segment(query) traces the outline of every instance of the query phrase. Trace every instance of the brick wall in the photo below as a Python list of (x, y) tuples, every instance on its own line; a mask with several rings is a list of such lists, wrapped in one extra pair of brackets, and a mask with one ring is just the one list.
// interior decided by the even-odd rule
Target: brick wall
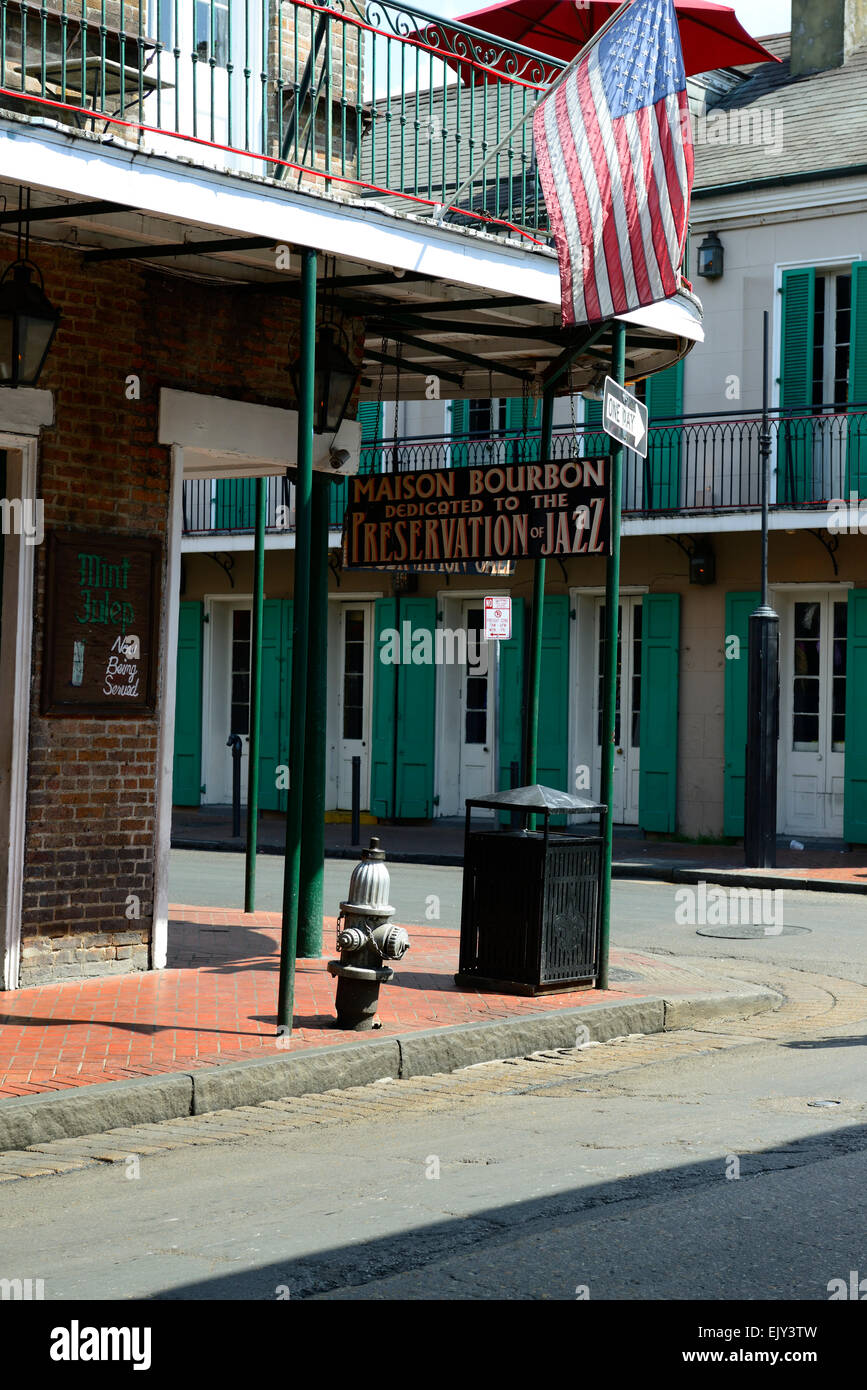
[[(45, 527), (166, 538), (170, 453), (156, 443), (160, 387), (171, 387), (279, 406), (293, 405), (288, 367), (297, 349), (297, 310), (291, 301), (241, 289), (205, 286), (129, 264), (85, 266), (76, 254), (38, 245), (33, 254), (44, 274), (46, 291), (64, 316), (39, 386), (55, 392), (56, 424), (41, 437), (38, 494), (45, 502)], [(43, 647), (45, 546), (38, 551), (23, 906), (21, 986), (51, 979), (147, 968), (152, 919), (158, 718), (109, 719), (43, 717), (39, 711)], [(124, 386), (129, 374), (140, 376), (141, 400), (127, 400)], [(9, 258), (9, 246), (3, 247), (1, 270)]]

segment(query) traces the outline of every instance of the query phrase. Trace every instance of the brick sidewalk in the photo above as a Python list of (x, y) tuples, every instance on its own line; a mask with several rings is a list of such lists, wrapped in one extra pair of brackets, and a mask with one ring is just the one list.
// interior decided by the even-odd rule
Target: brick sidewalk
[[(169, 966), (161, 971), (76, 980), (9, 993), (0, 1001), (0, 1098), (214, 1065), (277, 1052), (274, 1033), (279, 953), (279, 914), (173, 906), (169, 934)], [(334, 984), (323, 959), (298, 961), (291, 1051), (381, 1037), (401, 1032), (507, 1018), (656, 993), (683, 994), (709, 989), (709, 981), (678, 966), (624, 950), (612, 952), (612, 981), (618, 988), (604, 993), (587, 990), (533, 998), (477, 992), (454, 984), (459, 934), (432, 926), (411, 926), (412, 950), (397, 966), (396, 980), (381, 993), (382, 1030), (350, 1034), (334, 1027)], [(334, 942), (334, 918), (325, 920), (325, 944)]]

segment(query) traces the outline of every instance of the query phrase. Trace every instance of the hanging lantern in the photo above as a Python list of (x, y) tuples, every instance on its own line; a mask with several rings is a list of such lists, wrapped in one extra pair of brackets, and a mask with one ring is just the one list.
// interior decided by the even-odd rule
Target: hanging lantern
[[(322, 325), (319, 332), (316, 352), (314, 374), (314, 431), (320, 433), (336, 433), (345, 416), (360, 376), (360, 372), (340, 342), (342, 335), (333, 323)], [(291, 370), (296, 396), (300, 400), (300, 364), (296, 364)]]
[(700, 277), (711, 279), (721, 278), (724, 272), (724, 247), (715, 231), (707, 234), (704, 240), (698, 248), (698, 255), (697, 272)]
[[(0, 386), (32, 386), (37, 383), (60, 320), (60, 311), (53, 307), (44, 292), (41, 272), (30, 260), (20, 259), (10, 264), (0, 281)], [(33, 278), (34, 272), (38, 279), (38, 285)]]

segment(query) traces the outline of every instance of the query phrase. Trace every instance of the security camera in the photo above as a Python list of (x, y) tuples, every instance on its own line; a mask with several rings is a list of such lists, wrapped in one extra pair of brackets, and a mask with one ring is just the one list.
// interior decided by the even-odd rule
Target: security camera
[(340, 470), (344, 469), (351, 459), (351, 454), (349, 450), (344, 449), (332, 448), (329, 455), (329, 460), (331, 467), (335, 470)]

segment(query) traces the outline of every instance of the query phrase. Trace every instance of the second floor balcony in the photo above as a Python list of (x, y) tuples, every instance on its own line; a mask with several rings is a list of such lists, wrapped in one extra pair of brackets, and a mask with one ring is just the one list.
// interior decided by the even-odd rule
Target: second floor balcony
[[(758, 512), (762, 503), (761, 464), (762, 419), (758, 413), (743, 413), (655, 422), (650, 427), (646, 460), (627, 450), (624, 456), (623, 512), (626, 518), (671, 520), (673, 530), (692, 519)], [(772, 414), (770, 422), (771, 464), (770, 506), (776, 511), (799, 511), (812, 518), (812, 526), (827, 526), (832, 513), (855, 499), (867, 498), (867, 407), (864, 403), (843, 412), (831, 406), (800, 415)], [(539, 435), (506, 429), (496, 434), (370, 440), (362, 445), (360, 467), (363, 472), (411, 471), (457, 467), (507, 467), (540, 461)], [(186, 537), (249, 536), (253, 531), (255, 483), (249, 479), (198, 479), (184, 483), (184, 532)], [(553, 431), (551, 458), (588, 457), (609, 452), (609, 439), (596, 428), (584, 426)], [(294, 525), (294, 490), (285, 478), (269, 478), (267, 528), (271, 536), (291, 535)], [(342, 529), (347, 483), (342, 479), (332, 486), (330, 513), (331, 531)]]

